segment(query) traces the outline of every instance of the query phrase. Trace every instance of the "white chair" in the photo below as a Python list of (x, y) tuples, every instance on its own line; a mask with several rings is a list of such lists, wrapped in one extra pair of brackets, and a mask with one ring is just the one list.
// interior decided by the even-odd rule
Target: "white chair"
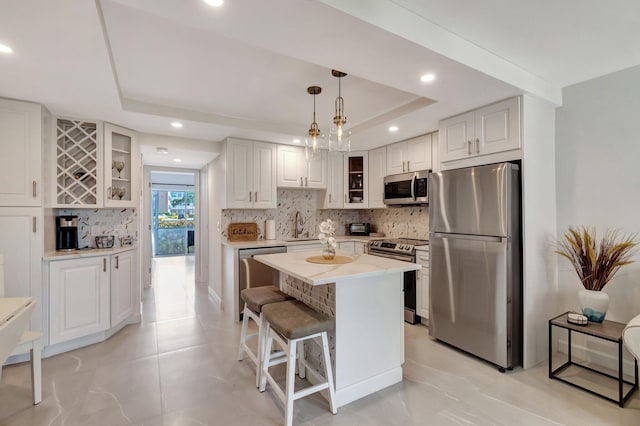
[[(0, 305), (5, 312), (10, 312), (4, 319), (0, 316), (0, 379), (1, 381), (2, 366), (9, 356), (30, 353), (33, 400), (33, 404), (39, 404), (42, 399), (41, 370), (41, 358), (42, 346), (41, 341), (42, 333), (26, 330), (36, 302), (30, 298), (4, 298), (4, 265), (3, 256), (0, 254)], [(21, 303), (22, 309), (14, 309)]]
[(624, 344), (627, 349), (636, 359), (640, 361), (640, 314), (631, 320), (627, 325), (623, 331), (623, 338)]

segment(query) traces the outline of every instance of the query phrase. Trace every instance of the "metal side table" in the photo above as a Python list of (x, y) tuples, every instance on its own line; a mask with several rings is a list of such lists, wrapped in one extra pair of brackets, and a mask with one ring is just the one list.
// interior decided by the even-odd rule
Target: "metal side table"
[[(549, 320), (549, 378), (559, 380), (563, 382), (615, 403), (622, 407), (631, 396), (638, 388), (638, 363), (634, 357), (635, 383), (624, 380), (623, 375), (623, 343), (622, 334), (625, 324), (606, 320), (601, 323), (597, 323), (589, 322), (588, 325), (575, 325), (567, 321), (568, 312), (557, 316)], [(576, 332), (582, 334), (590, 336), (617, 344), (618, 348), (618, 377), (575, 362), (572, 360), (572, 332)], [(570, 366), (576, 366), (602, 376), (607, 377), (616, 381), (618, 385), (618, 400), (614, 399), (606, 395), (584, 387), (559, 376), (559, 374)], [(568, 360), (563, 364), (554, 370), (552, 367), (552, 330), (554, 326), (566, 329), (568, 336)], [(626, 394), (622, 393), (624, 384), (632, 385)]]

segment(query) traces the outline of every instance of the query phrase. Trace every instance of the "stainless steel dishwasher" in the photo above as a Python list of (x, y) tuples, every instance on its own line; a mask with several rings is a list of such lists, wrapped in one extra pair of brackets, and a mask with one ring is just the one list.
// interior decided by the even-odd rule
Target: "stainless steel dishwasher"
[[(236, 266), (236, 271), (238, 278), (238, 305), (239, 318), (241, 321), (244, 303), (240, 297), (240, 292), (247, 287), (256, 287), (268, 285), (278, 285), (279, 281), (279, 271), (252, 259), (254, 255), (280, 253), (284, 253), (287, 251), (285, 246), (276, 246), (272, 247), (264, 247), (258, 248), (238, 249), (238, 263)], [(249, 286), (246, 272), (242, 261), (244, 259), (249, 259), (249, 266), (252, 277), (260, 277), (259, 279), (253, 278)]]

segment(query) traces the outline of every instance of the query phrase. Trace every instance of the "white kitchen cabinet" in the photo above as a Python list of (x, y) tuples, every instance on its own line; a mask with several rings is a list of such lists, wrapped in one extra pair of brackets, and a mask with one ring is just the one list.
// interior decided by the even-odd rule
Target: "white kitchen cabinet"
[(226, 173), (227, 187), (226, 208), (268, 209), (277, 207), (276, 164), (277, 149), (275, 144), (230, 138), (227, 140), (226, 153), (227, 169)]
[(137, 299), (136, 294), (139, 287), (137, 284), (136, 251), (133, 250), (120, 253), (111, 256), (111, 265), (110, 288), (111, 295), (110, 299), (111, 305), (111, 316), (110, 321), (111, 327), (114, 327), (131, 317), (136, 310)]
[(432, 134), (427, 134), (404, 141), (392, 144), (387, 146), (387, 157), (386, 174), (389, 175), (432, 169)]
[(382, 147), (377, 149), (369, 151), (369, 208), (387, 208), (383, 201), (384, 197), (384, 178), (386, 174), (387, 147)]
[(368, 187), (369, 183), (368, 176), (369, 171), (368, 152), (363, 151), (359, 152), (351, 152), (344, 155), (344, 203), (343, 208), (348, 209), (359, 209), (368, 208), (369, 197)]
[(38, 301), (31, 321), (30, 330), (42, 330), (42, 275), (43, 235), (43, 216), (42, 209), (38, 207), (1, 207), (0, 212), (0, 252), (4, 257), (4, 269), (5, 297), (33, 297)]
[(338, 247), (338, 249), (353, 253), (355, 252), (355, 242), (351, 241), (342, 241), (337, 243)]
[(49, 343), (53, 345), (107, 330), (110, 326), (110, 264), (109, 255), (49, 262)]
[(343, 208), (344, 202), (344, 157), (342, 153), (338, 152), (329, 152), (327, 158), (327, 189), (323, 197), (318, 197), (321, 200), (319, 208), (324, 209), (339, 209)]
[(439, 151), (440, 161), (444, 163), (451, 161), (521, 149), (520, 120), (520, 97), (514, 97), (479, 109), (440, 121), (439, 129)]
[(306, 149), (302, 147), (283, 145), (278, 145), (277, 150), (277, 187), (290, 188), (300, 188), (323, 189), (327, 188), (327, 151), (321, 151), (315, 156), (307, 159)]
[(104, 203), (105, 207), (137, 207), (140, 199), (140, 157), (137, 132), (108, 123), (104, 123), (104, 170), (105, 178)]
[(416, 313), (418, 315), (426, 320), (429, 318), (429, 295), (430, 287), (429, 270), (430, 266), (429, 261), (429, 248), (423, 249), (416, 249), (416, 263), (420, 264), (422, 268), (416, 272)]
[(366, 243), (356, 241), (355, 243), (354, 241), (354, 250), (356, 254), (365, 254), (366, 252)]
[(320, 255), (322, 250), (323, 249), (325, 245), (321, 243), (318, 241), (319, 242), (302, 244), (288, 245), (287, 248), (287, 252), (294, 252), (312, 250), (318, 250), (318, 255)]
[(48, 113), (39, 104), (4, 99), (0, 99), (0, 152), (2, 152), (2, 165), (0, 169), (0, 206), (42, 206), (42, 165), (44, 120), (48, 117)]

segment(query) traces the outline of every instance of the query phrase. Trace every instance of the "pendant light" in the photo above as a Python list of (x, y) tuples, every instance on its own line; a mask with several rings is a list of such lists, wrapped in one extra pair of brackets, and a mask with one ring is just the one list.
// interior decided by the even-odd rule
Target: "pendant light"
[(307, 88), (307, 93), (313, 95), (313, 120), (305, 138), (306, 154), (307, 161), (308, 160), (319, 154), (320, 150), (327, 149), (324, 142), (324, 135), (322, 135), (320, 130), (316, 121), (316, 108), (315, 99), (316, 95), (320, 94), (322, 89), (318, 86), (311, 86)]
[(341, 95), (341, 78), (346, 76), (347, 74), (343, 72), (335, 70), (330, 71), (333, 76), (338, 78), (339, 86), (339, 91), (338, 96), (335, 101), (335, 114), (332, 121), (329, 140), (329, 151), (351, 151), (351, 144), (350, 139), (351, 133), (347, 125), (348, 121), (346, 116), (344, 113), (344, 100)]

